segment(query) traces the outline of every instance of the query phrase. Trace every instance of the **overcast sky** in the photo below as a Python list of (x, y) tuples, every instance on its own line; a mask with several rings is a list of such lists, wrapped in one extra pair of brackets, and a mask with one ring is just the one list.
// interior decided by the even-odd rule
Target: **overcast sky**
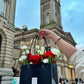
[[(62, 0), (60, 1), (61, 3), (61, 10), (62, 22), (63, 30), (66, 32), (71, 32), (72, 35), (77, 44), (77, 48), (82, 49), (84, 49), (84, 0)], [(17, 27), (22, 28), (22, 25), (27, 25), (29, 29), (29, 30), (34, 28), (38, 28), (39, 30), (40, 26), (40, 0), (17, 0), (16, 6), (16, 10), (15, 25)]]

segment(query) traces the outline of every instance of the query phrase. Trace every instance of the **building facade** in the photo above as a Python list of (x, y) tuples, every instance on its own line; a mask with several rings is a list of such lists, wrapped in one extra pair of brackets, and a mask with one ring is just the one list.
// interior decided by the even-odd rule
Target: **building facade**
[(0, 78), (0, 84), (12, 84), (13, 82), (12, 81), (14, 73), (13, 72), (12, 67), (13, 55), (13, 51), (14, 47), (13, 49), (14, 43), (14, 36), (15, 28), (14, 24), (15, 16), (15, 12), (16, 0), (0, 0), (0, 76), (1, 80)]
[[(30, 49), (30, 46), (33, 39), (38, 32), (40, 30), (33, 28), (35, 29), (29, 30), (28, 29), (24, 24), (23, 29), (17, 28), (15, 29), (14, 23), (15, 17), (15, 12), (16, 0), (0, 0), (0, 72), (1, 84), (12, 84), (13, 75), (14, 76), (20, 76), (20, 67), (18, 61), (17, 61), (21, 55), (21, 49), (20, 49), (23, 45), (27, 45), (28, 49)], [(41, 23), (40, 28), (43, 29), (48, 29), (56, 33), (66, 41), (74, 46), (76, 45), (76, 44), (73, 38), (70, 33), (71, 32), (64, 32), (62, 27), (61, 20), (61, 15), (60, 4), (60, 0), (41, 0)], [(69, 64), (65, 55), (64, 54), (59, 58), (61, 59), (57, 60), (58, 76), (60, 78), (74, 79), (75, 77), (75, 71), (73, 67)], [(44, 40), (38, 38), (35, 43), (41, 47), (44, 46)], [(58, 48), (51, 40), (47, 40), (48, 42), (48, 46), (51, 48)], [(35, 45), (33, 43), (32, 49), (32, 53), (34, 53), (35, 49), (34, 50)]]

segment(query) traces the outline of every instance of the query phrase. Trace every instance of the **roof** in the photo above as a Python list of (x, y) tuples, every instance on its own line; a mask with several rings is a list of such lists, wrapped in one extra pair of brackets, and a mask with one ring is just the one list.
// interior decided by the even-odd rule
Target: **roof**
[(66, 36), (70, 39), (75, 42), (70, 32), (66, 32)]

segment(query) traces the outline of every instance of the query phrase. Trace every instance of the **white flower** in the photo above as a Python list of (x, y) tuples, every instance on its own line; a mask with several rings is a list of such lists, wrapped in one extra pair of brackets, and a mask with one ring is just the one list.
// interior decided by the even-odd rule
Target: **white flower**
[(29, 50), (27, 50), (23, 52), (22, 55), (28, 54), (29, 52)]
[(44, 59), (43, 61), (44, 63), (48, 63), (48, 59)]
[(26, 49), (25, 54), (28, 54), (29, 52), (29, 50), (27, 50)]
[(39, 49), (39, 45), (36, 45), (36, 50), (38, 50)]
[(24, 61), (27, 57), (24, 55), (20, 57), (19, 60), (19, 61), (23, 62), (23, 59)]
[(39, 54), (42, 52), (39, 50), (36, 51), (38, 55)]
[(23, 52), (22, 55), (25, 55), (25, 52)]
[(41, 47), (41, 54), (45, 54), (44, 53), (45, 48), (43, 47)]
[(30, 64), (33, 64), (31, 61)]
[(21, 47), (21, 49), (26, 50), (27, 50), (27, 46), (25, 45)]
[(60, 52), (58, 49), (54, 48), (52, 49), (51, 50), (53, 54), (58, 56), (59, 58)]
[(43, 53), (45, 52), (40, 52), (41, 55), (45, 54)]

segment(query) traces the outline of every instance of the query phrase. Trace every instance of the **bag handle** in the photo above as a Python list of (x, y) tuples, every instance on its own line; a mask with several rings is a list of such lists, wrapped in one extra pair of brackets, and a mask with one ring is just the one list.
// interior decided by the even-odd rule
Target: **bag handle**
[(32, 41), (29, 51), (29, 53), (31, 53), (31, 49), (34, 42), (34, 38), (35, 40), (35, 42), (36, 44), (36, 40), (38, 36), (37, 32), (36, 34)]
[[(32, 41), (29, 51), (30, 54), (31, 52), (31, 51), (33, 43), (34, 43), (34, 48), (36, 45), (36, 40), (38, 37), (38, 33), (36, 33), (36, 34)], [(50, 51), (50, 49), (48, 45), (47, 41), (45, 37), (43, 37), (44, 41), (44, 46), (46, 51)], [(34, 49), (34, 55), (35, 53), (35, 47)], [(35, 44), (34, 42), (35, 39)], [(45, 48), (45, 46), (46, 46), (46, 47)], [(45, 52), (45, 51), (44, 50), (44, 52)], [(30, 59), (30, 56), (29, 57)], [(29, 63), (30, 65), (30, 62)]]
[[(34, 48), (36, 44), (36, 40), (38, 37), (38, 33), (36, 33), (36, 34), (32, 41), (29, 51), (31, 54), (31, 49), (33, 44), (34, 43), (34, 44)], [(48, 51), (50, 50), (46, 39), (47, 38), (43, 37), (44, 41), (44, 46), (47, 52)], [(34, 38), (35, 40), (35, 44), (34, 42)], [(45, 46), (46, 44), (46, 48)], [(35, 53), (35, 50), (34, 51)]]
[(43, 44), (46, 45), (45, 49), (47, 50), (45, 51), (50, 51), (50, 49), (48, 45), (47, 41), (45, 37), (43, 37), (45, 43)]

